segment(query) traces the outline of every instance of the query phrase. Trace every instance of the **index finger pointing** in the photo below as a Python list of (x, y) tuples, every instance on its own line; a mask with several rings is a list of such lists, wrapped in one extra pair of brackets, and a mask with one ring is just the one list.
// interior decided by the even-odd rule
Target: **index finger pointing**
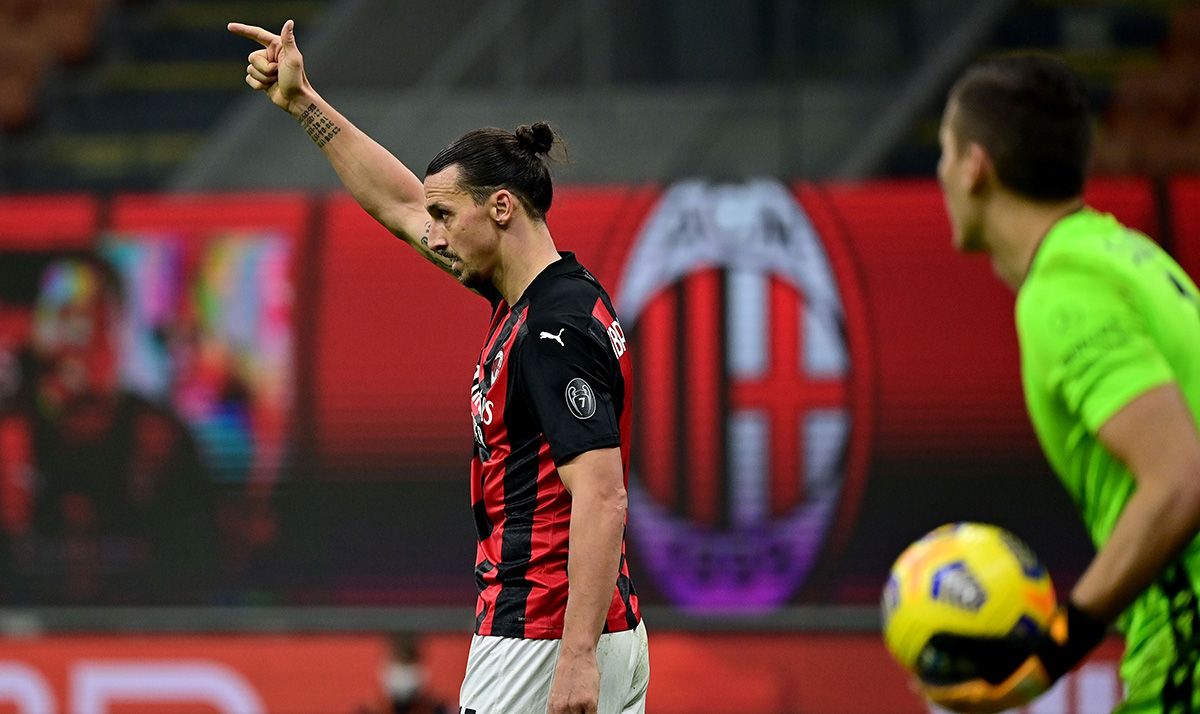
[(256, 41), (266, 47), (279, 40), (279, 36), (260, 27), (233, 22), (227, 24), (227, 29), (232, 33), (248, 39)]

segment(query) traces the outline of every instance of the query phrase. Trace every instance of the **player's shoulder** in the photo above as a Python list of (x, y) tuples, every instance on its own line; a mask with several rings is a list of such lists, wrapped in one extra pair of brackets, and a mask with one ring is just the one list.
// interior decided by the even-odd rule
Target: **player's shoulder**
[(1106, 221), (1092, 221), (1093, 231), (1079, 230), (1069, 234), (1050, 235), (1034, 261), (1028, 276), (1018, 292), (1015, 310), (1016, 323), (1023, 343), (1061, 343), (1081, 331), (1093, 331), (1105, 327), (1115, 318), (1125, 319), (1136, 296), (1143, 291), (1142, 281), (1147, 277), (1137, 266), (1143, 260), (1158, 260), (1159, 248), (1145, 236), (1125, 228), (1109, 216)]
[(1122, 279), (1117, 272), (1090, 256), (1083, 256), (1079, 259), (1057, 256), (1028, 277), (1018, 292), (1015, 309), (1017, 327), (1023, 341), (1040, 337), (1053, 339), (1069, 326), (1101, 316), (1114, 296), (1122, 294), (1120, 284)]
[(597, 279), (569, 254), (560, 261), (552, 265), (532, 283), (529, 289), (526, 321), (531, 330), (556, 329), (561, 326), (585, 328), (591, 320), (597, 303), (605, 298), (606, 292)]
[(1061, 302), (1072, 302), (1078, 299), (1100, 299), (1130, 290), (1138, 279), (1138, 272), (1130, 269), (1145, 260), (1157, 259), (1162, 250), (1147, 237), (1122, 225), (1110, 215), (1087, 211), (1076, 217), (1066, 219), (1046, 236), (1033, 258), (1029, 273), (1018, 294), (1017, 300), (1018, 316), (1024, 311), (1034, 311)]
[(1123, 224), (1110, 214), (1087, 209), (1059, 221), (1048, 233), (1034, 258), (1030, 277), (1049, 278), (1040, 282), (1054, 283), (1055, 279), (1093, 281), (1103, 285), (1135, 278), (1137, 272), (1131, 269), (1149, 262), (1161, 261), (1167, 257), (1165, 251), (1148, 236)]

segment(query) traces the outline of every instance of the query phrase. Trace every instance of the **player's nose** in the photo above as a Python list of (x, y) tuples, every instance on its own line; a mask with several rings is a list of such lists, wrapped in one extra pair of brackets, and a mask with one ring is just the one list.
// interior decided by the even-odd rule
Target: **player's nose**
[(448, 244), (444, 230), (435, 223), (430, 226), (428, 237), (428, 245), (431, 250), (438, 251), (447, 248)]

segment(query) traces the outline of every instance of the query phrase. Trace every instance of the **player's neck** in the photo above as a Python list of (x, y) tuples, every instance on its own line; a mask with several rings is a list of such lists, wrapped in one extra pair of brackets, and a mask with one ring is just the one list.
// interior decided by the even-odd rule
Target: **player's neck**
[(561, 258), (545, 223), (531, 221), (519, 228), (513, 227), (501, 243), (501, 257), (493, 278), (493, 284), (509, 305), (516, 304), (530, 284), (546, 267)]
[(1082, 199), (1077, 197), (1066, 201), (1047, 203), (1038, 203), (1007, 193), (996, 196), (988, 210), (990, 214), (988, 224), (991, 228), (987, 242), (994, 270), (998, 277), (1015, 292), (1019, 290), (1028, 274), (1037, 251), (1045, 237), (1058, 221), (1083, 207)]

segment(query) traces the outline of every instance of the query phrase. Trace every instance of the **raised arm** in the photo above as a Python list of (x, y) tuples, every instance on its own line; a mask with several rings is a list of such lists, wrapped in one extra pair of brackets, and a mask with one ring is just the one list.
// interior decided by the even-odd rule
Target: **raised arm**
[(429, 225), (421, 180), (391, 153), (360, 130), (317, 94), (307, 79), (303, 57), (296, 43), (293, 21), (288, 20), (278, 35), (256, 26), (234, 23), (227, 25), (230, 32), (259, 43), (263, 47), (249, 54), (245, 81), (251, 88), (263, 92), (276, 105), (296, 118), (313, 142), (322, 150), (344, 185), (359, 204), (378, 222), (444, 271), (450, 273), (450, 262), (430, 249), (425, 241)]

